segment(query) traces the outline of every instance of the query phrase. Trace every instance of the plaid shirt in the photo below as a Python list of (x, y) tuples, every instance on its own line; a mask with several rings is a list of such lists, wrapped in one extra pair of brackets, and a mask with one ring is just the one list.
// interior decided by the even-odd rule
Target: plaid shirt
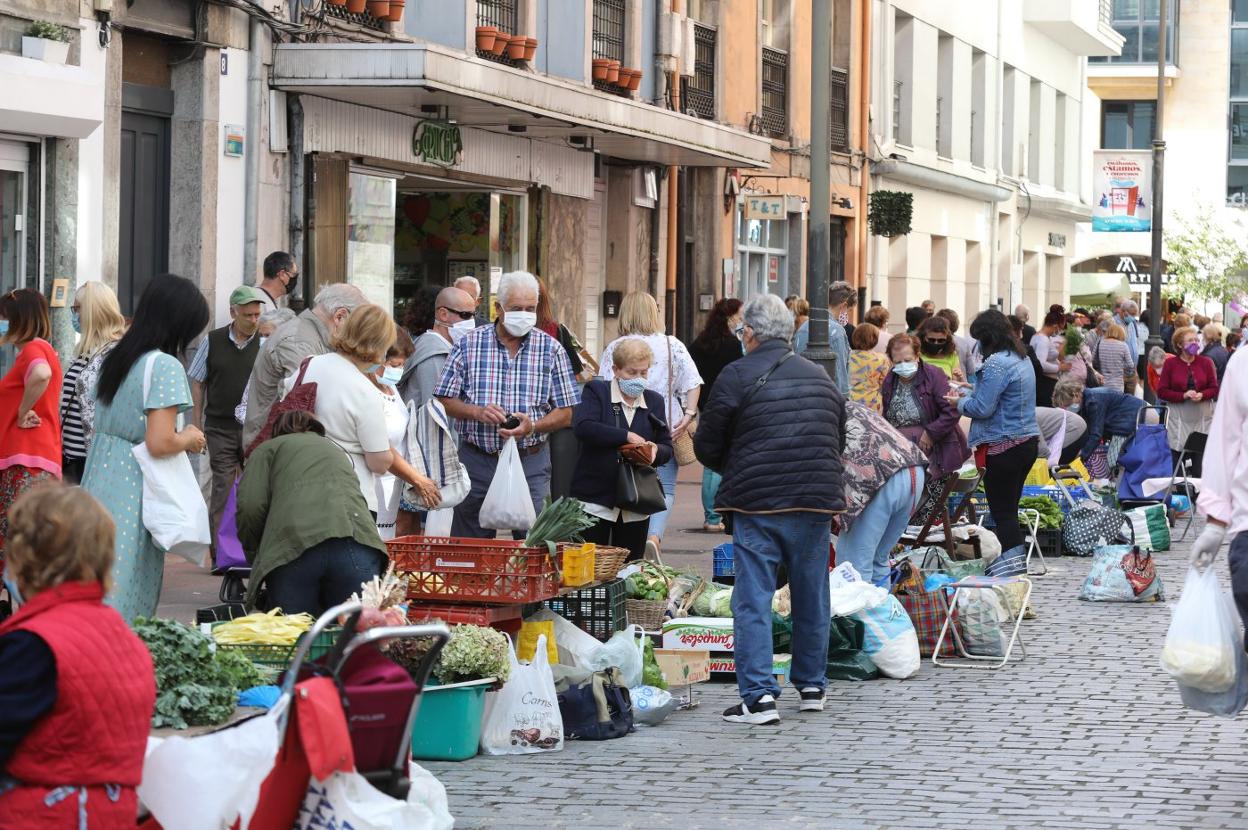
[[(481, 406), (496, 404), (509, 412), (524, 412), (535, 423), (556, 408), (572, 407), (580, 402), (577, 387), (564, 347), (556, 340), (536, 328), (524, 338), (514, 359), (497, 337), (495, 324), (474, 329), (453, 346), (433, 395), (437, 397), (457, 398), (470, 404)], [(456, 418), (456, 428), (461, 439), (488, 453), (500, 452), (504, 441), (495, 425)], [(546, 435), (535, 433), (517, 440), (521, 449), (546, 441)]]

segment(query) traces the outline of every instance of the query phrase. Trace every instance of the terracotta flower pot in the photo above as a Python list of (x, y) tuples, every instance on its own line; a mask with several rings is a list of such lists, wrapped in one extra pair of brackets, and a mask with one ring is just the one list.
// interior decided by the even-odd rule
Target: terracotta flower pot
[(510, 36), (501, 31), (498, 31), (493, 45), (489, 51), (496, 56), (502, 55), (508, 47)]
[(626, 89), (633, 70), (631, 68), (621, 67), (618, 71), (616, 86), (621, 89)]
[(389, 0), (367, 0), (367, 10), (370, 15), (380, 20), (387, 18), (389, 14), (390, 6)]
[(390, 6), (389, 13), (387, 17), (387, 21), (396, 23), (401, 22), (404, 11), (406, 0), (390, 0)]
[(508, 57), (514, 60), (523, 60), (527, 43), (526, 37), (517, 35), (510, 38), (507, 48)]
[(491, 52), (498, 35), (496, 27), (490, 26), (476, 27), (476, 46), (479, 51), (486, 52)]
[(348, 12), (355, 14), (363, 13), (366, 9), (367, 4), (367, 0), (346, 0), (345, 4)]
[(327, 0), (329, 5), (340, 6), (345, 6), (347, 0)]
[(605, 81), (610, 61), (606, 59), (599, 58), (592, 61), (592, 78), (596, 81)]
[(524, 61), (533, 61), (538, 44), (538, 40), (533, 37), (527, 37), (525, 40)]
[(643, 75), (643, 69), (633, 69), (627, 87), (631, 91), (638, 91)]
[(612, 84), (618, 83), (619, 73), (621, 62), (613, 59), (608, 62), (607, 73), (605, 79), (607, 83)]

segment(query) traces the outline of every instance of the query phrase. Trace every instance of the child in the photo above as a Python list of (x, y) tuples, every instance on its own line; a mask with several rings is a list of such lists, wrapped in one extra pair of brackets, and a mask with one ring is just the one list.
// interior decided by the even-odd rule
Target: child
[(0, 825), (31, 830), (74, 827), (109, 828), (133, 827), (137, 811), (136, 786), (140, 783), (146, 744), (157, 691), (150, 653), (115, 610), (103, 604), (114, 556), (114, 523), (100, 503), (80, 488), (48, 484), (37, 486), (16, 501), (11, 510), (3, 581), (16, 603), (15, 614), (0, 625)]

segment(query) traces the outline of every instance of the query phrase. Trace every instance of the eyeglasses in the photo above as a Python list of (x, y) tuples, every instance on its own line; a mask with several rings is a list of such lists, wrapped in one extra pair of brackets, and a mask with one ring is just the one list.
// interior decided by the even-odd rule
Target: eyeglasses
[(439, 308), (447, 311), (457, 316), (462, 320), (467, 320), (472, 319), (475, 315), (475, 310), (462, 311), (443, 306)]

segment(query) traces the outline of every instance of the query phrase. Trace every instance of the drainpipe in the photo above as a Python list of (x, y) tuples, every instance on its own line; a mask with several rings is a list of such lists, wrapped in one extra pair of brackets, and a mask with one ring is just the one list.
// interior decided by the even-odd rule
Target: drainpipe
[[(858, 243), (857, 272), (856, 285), (860, 288), (867, 287), (867, 255), (869, 243), (866, 220), (869, 198), (870, 153), (871, 141), (870, 109), (871, 61), (874, 51), (871, 43), (872, 1), (865, 0), (860, 4), (859, 109), (861, 164), (858, 203), (855, 220), (855, 226)], [(882, 297), (871, 297), (870, 299), (886, 299)]]
[[(649, 252), (650, 256), (648, 290), (652, 297), (658, 298), (659, 292), (660, 256), (659, 245), (661, 202), (660, 192), (656, 192), (656, 199), (651, 210), (649, 226), (650, 232), (650, 243)], [(663, 15), (663, 4), (657, 1), (654, 5), (654, 27), (655, 31), (654, 74), (656, 93), (659, 88), (660, 79), (665, 77), (663, 60), (657, 46)], [(654, 169), (656, 177), (656, 186), (661, 187), (660, 167)], [(658, 95), (651, 103), (657, 103)]]
[(290, 246), (289, 251), (302, 268), (304, 261), (305, 217), (305, 178), (304, 137), (303, 133), (304, 115), (300, 96), (292, 93), (288, 98), (288, 148), (290, 169), (289, 200), (289, 230)]
[(265, 43), (265, 27), (258, 19), (253, 17), (250, 24), (250, 46), (248, 58), (248, 93), (246, 123), (247, 144), (245, 153), (244, 248), (243, 280), (247, 284), (255, 284), (257, 280), (258, 211), (258, 188), (260, 173), (260, 145), (264, 87), (262, 51)]
[[(667, 264), (666, 262), (666, 274), (665, 315), (669, 324), (667, 331), (674, 332), (676, 320), (676, 286), (677, 274), (679, 190), (678, 183), (679, 166), (668, 166)], [(680, 73), (674, 68), (669, 77), (672, 110), (680, 112)], [(670, 11), (675, 14), (680, 12), (680, 0), (671, 0)]]

